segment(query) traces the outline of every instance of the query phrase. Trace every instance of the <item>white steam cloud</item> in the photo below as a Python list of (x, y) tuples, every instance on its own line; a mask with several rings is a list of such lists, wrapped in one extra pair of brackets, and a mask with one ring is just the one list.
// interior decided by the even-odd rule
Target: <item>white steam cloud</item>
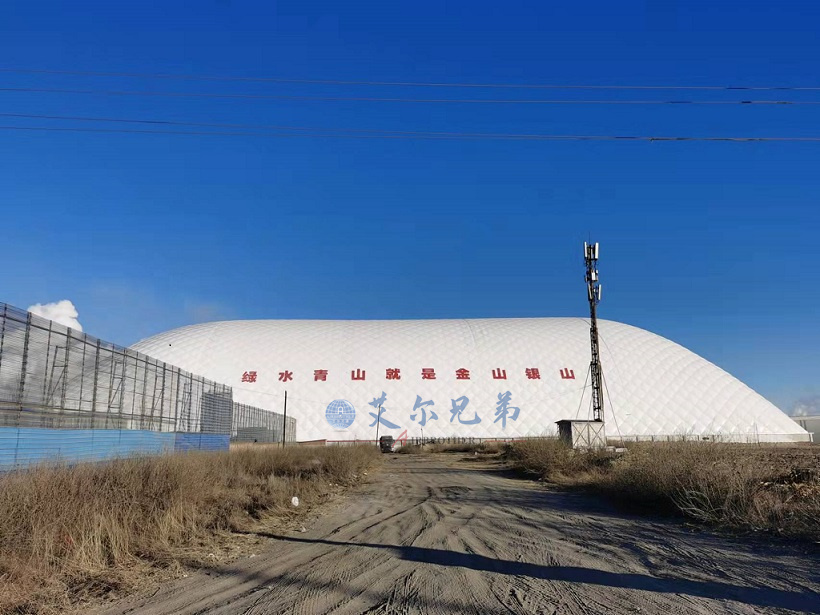
[(77, 331), (83, 331), (82, 327), (78, 319), (78, 312), (73, 303), (69, 300), (62, 300), (54, 303), (40, 304), (35, 304), (29, 307), (28, 311), (36, 315), (56, 322)]
[(810, 397), (797, 400), (793, 405), (790, 412), (790, 415), (795, 417), (806, 416), (820, 415), (820, 395)]

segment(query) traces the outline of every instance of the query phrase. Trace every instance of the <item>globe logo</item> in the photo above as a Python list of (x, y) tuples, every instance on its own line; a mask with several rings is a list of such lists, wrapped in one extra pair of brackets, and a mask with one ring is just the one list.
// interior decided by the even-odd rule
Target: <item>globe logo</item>
[(346, 400), (334, 400), (327, 406), (326, 413), (326, 418), (328, 422), (333, 428), (340, 429), (345, 429), (351, 426), (354, 421), (356, 412), (354, 406)]

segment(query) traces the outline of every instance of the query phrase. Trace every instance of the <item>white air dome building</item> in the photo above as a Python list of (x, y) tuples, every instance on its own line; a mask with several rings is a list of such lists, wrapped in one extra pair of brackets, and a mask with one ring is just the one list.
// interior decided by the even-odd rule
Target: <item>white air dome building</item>
[[(215, 322), (178, 328), (141, 341), (132, 348), (152, 357), (233, 387), (235, 401), (281, 412), (287, 390), (287, 414), (297, 419), (297, 440), (374, 440), (378, 423), (379, 434), (397, 437), (436, 437), (514, 438), (557, 434), (556, 420), (590, 417), (591, 394), (586, 377), (589, 365), (589, 320), (578, 318), (514, 319), (359, 321), (264, 320)], [(606, 391), (604, 399), (608, 436), (641, 439), (673, 437), (705, 438), (749, 442), (808, 442), (809, 434), (767, 400), (723, 370), (681, 346), (645, 330), (612, 321), (599, 321), (601, 354)]]

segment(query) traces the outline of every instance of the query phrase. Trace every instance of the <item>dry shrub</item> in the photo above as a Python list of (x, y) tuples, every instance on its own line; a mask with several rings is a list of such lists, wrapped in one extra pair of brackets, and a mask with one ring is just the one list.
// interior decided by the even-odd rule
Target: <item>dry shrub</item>
[(503, 442), (489, 441), (481, 443), (476, 450), (481, 454), (496, 454), (504, 452), (510, 444)]
[(289, 504), (295, 494), (307, 507), (327, 495), (329, 483), (348, 484), (379, 457), (376, 447), (314, 448), (293, 448), (264, 448), (215, 453), (194, 453), (63, 467), (43, 467), (0, 476), (0, 612), (43, 612), (80, 598), (129, 587), (127, 580), (141, 568), (204, 562), (217, 545), (221, 531), (241, 529), (255, 519), (270, 516), (280, 518), (302, 514)]
[[(820, 481), (816, 469), (818, 460), (811, 454), (778, 460), (772, 457), (772, 449), (733, 444), (677, 442), (673, 443), (632, 445), (629, 455), (618, 461), (602, 486), (614, 497), (629, 504), (680, 513), (696, 521), (736, 528), (769, 531), (791, 535), (820, 536)], [(815, 471), (800, 472), (798, 467), (805, 463), (815, 464)]]
[(699, 442), (644, 443), (631, 445), (627, 454), (617, 457), (604, 453), (578, 453), (557, 441), (533, 440), (514, 444), (508, 456), (514, 466), (560, 484), (582, 486), (605, 494), (630, 508), (653, 512), (681, 514), (695, 521), (744, 530), (767, 531), (793, 536), (820, 537), (820, 456), (809, 449), (791, 449), (803, 452), (785, 455), (777, 449), (731, 444)]
[(610, 468), (612, 461), (612, 455), (602, 452), (591, 452), (585, 453), (576, 451), (554, 438), (518, 441), (508, 447), (505, 457), (515, 467), (528, 473), (534, 473), (545, 479), (558, 483), (575, 485), (588, 482)]
[(678, 511), (699, 521), (714, 522), (740, 518), (744, 502), (748, 501), (754, 482), (754, 467), (737, 447), (719, 444), (679, 442), (675, 443), (641, 444), (630, 446), (629, 455), (619, 460), (603, 485), (613, 497), (636, 506), (668, 512)]

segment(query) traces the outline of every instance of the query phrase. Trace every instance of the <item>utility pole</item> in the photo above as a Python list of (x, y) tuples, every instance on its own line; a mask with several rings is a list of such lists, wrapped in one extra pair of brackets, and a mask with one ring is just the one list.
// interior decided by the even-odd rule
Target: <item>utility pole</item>
[(282, 448), (286, 447), (286, 440), (287, 418), (287, 390), (284, 393), (284, 400), (283, 419)]
[(378, 408), (377, 422), (376, 427), (377, 427), (376, 434), (376, 443), (378, 444), (379, 440), (379, 436), (380, 418), (381, 410), (382, 408), (380, 404)]
[(591, 356), (590, 371), (592, 387), (593, 420), (604, 423), (603, 390), (602, 384), (603, 378), (600, 360), (599, 339), (597, 320), (597, 306), (601, 299), (601, 286), (597, 266), (599, 255), (599, 243), (590, 244), (584, 243), (585, 274), (590, 308), (590, 328)]

